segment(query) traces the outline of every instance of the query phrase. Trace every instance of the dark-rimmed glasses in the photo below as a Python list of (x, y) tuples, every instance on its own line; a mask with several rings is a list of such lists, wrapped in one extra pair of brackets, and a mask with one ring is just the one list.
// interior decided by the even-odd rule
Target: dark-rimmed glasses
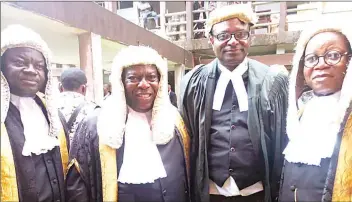
[(350, 56), (348, 52), (344, 53), (339, 53), (341, 52), (334, 50), (332, 50), (327, 52), (323, 55), (319, 56), (315, 54), (309, 54), (305, 56), (302, 59), (304, 63), (304, 66), (308, 68), (312, 68), (316, 66), (319, 62), (320, 57), (323, 57), (325, 63), (328, 65), (332, 66), (338, 64), (341, 60), (342, 57), (348, 55), (346, 56)]
[(215, 35), (212, 35), (216, 37), (218, 41), (222, 42), (229, 41), (232, 37), (233, 35), (234, 37), (237, 41), (240, 40), (245, 40), (249, 38), (250, 33), (247, 31), (237, 31), (239, 32), (229, 33), (226, 32)]

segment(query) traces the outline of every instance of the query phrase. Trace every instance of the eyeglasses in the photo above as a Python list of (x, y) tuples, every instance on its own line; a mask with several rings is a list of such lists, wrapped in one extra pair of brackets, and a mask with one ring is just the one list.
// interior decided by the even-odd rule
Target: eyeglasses
[(348, 52), (344, 53), (341, 53), (337, 51), (333, 50), (326, 52), (324, 55), (318, 56), (315, 54), (309, 54), (305, 56), (302, 58), (304, 62), (305, 67), (310, 68), (312, 68), (316, 66), (319, 62), (319, 58), (322, 57), (324, 58), (324, 62), (328, 65), (330, 65), (330, 66), (338, 64), (341, 60), (342, 57), (347, 55), (350, 56)]
[(216, 37), (218, 41), (222, 42), (230, 40), (232, 37), (233, 35), (236, 40), (245, 40), (249, 38), (250, 33), (247, 31), (238, 31), (240, 32), (230, 33), (226, 33), (226, 32), (215, 35), (215, 37)]

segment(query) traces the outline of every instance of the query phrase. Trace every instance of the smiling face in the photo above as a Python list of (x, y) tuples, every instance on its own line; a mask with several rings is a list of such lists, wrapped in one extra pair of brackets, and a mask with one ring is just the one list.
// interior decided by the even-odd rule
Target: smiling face
[(231, 70), (232, 70), (240, 64), (241, 64), (248, 53), (249, 43), (250, 38), (243, 40), (236, 40), (233, 35), (228, 41), (219, 41), (215, 36), (222, 33), (229, 33), (231, 34), (237, 32), (244, 32), (242, 31), (249, 32), (249, 25), (240, 21), (240, 20), (236, 18), (231, 19), (215, 24), (212, 29), (212, 33), (210, 37), (210, 41), (213, 47), (214, 53), (221, 63), (223, 65)]
[(138, 112), (146, 112), (152, 109), (159, 87), (160, 76), (157, 69), (154, 65), (133, 65), (123, 70), (122, 77), (123, 84), (124, 84), (126, 100), (127, 104), (134, 110)]
[[(305, 80), (308, 86), (313, 90), (315, 94), (322, 95), (328, 95), (336, 92), (341, 90), (346, 71), (349, 58), (348, 56), (344, 55), (338, 63), (334, 65), (329, 65), (325, 63), (323, 58), (320, 57), (317, 65), (311, 68), (305, 67), (303, 71)], [(341, 34), (333, 32), (324, 32), (318, 34), (311, 39), (306, 46), (305, 55), (314, 54), (318, 56), (324, 55), (327, 51), (336, 51), (342, 54), (346, 53), (351, 54), (351, 48), (346, 38)]]
[(31, 48), (21, 47), (8, 49), (2, 56), (3, 61), (2, 66), (2, 71), (9, 85), (11, 93), (21, 97), (33, 97), (39, 90), (43, 89), (46, 82), (46, 64), (44, 56), (38, 51)]

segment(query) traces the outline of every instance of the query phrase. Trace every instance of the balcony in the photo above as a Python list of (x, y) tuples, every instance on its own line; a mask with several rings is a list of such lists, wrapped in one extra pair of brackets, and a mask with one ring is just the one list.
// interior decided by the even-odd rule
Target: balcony
[[(340, 16), (346, 16), (346, 20), (352, 18), (352, 2), (293, 2), (241, 2), (250, 4), (258, 17), (258, 22), (251, 30), (251, 47), (249, 51), (249, 56), (256, 57), (279, 54), (285, 62), (276, 60), (272, 57), (267, 57), (266, 63), (280, 63), (286, 65), (290, 64), (289, 58), (291, 58), (294, 51), (294, 45), (298, 39), (301, 31), (311, 20), (324, 16), (329, 16), (333, 17)], [(211, 9), (207, 6), (197, 10), (193, 10), (193, 1), (185, 2), (185, 10), (167, 13), (166, 2), (160, 2), (159, 12), (160, 28), (149, 30), (185, 49), (193, 52), (196, 63), (204, 63), (214, 58), (214, 54), (206, 36), (204, 27), (206, 19)], [(200, 18), (194, 19), (196, 16), (201, 16)], [(224, 2), (216, 2), (219, 3), (226, 3)]]

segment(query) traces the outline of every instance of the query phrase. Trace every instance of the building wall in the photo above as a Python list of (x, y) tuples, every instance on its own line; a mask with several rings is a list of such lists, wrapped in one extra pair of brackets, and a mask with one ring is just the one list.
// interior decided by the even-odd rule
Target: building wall
[(185, 1), (167, 1), (166, 4), (166, 9), (167, 13), (179, 12), (187, 10), (186, 9), (186, 5)]

